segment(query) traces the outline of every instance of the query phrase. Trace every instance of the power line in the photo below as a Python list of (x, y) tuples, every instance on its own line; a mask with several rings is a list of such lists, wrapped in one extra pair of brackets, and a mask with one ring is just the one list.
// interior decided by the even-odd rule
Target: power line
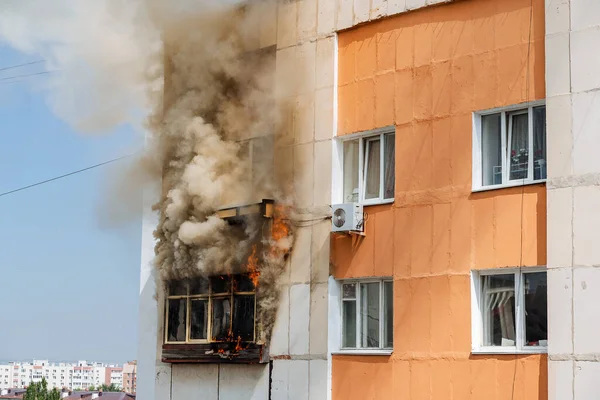
[(37, 61), (36, 61), (20, 64), (15, 65), (6, 67), (0, 68), (0, 72), (3, 71), (14, 69), (26, 66), (38, 64), (44, 62), (44, 60), (39, 60)]
[(1, 197), (24, 190), (47, 183), (67, 177), (73, 175), (92, 169), (115, 162), (129, 157), (134, 154), (127, 155), (110, 160), (97, 164), (81, 169), (62, 175), (42, 181), (29, 185), (12, 190), (0, 194), (0, 198)]
[(59, 71), (57, 70), (51, 70), (49, 71), (43, 71), (35, 73), (26, 74), (22, 75), (11, 76), (2, 78), (0, 78), (0, 81), (6, 81), (19, 78), (31, 77), (32, 76), (47, 74)]

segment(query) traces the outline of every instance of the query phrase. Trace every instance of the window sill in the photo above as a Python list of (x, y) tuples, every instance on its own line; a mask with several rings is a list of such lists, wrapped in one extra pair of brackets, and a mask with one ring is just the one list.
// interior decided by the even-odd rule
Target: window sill
[(496, 185), (472, 187), (472, 193), (476, 193), (480, 192), (496, 190), (517, 187), (534, 185), (541, 184), (546, 184), (546, 179), (541, 180), (531, 181), (517, 181), (504, 184)]
[(393, 353), (393, 349), (347, 349), (345, 350), (341, 350), (333, 352), (332, 351), (332, 355), (359, 355), (380, 356), (389, 356)]
[(364, 201), (361, 203), (360, 204), (364, 206), (362, 207), (381, 205), (390, 204), (394, 203), (395, 199), (391, 198), (393, 199), (378, 200), (368, 201)]
[(515, 347), (505, 347), (483, 347), (470, 350), (472, 355), (499, 355), (503, 354), (514, 355), (541, 354), (547, 354), (549, 348), (545, 347), (528, 347), (520, 349), (516, 349)]

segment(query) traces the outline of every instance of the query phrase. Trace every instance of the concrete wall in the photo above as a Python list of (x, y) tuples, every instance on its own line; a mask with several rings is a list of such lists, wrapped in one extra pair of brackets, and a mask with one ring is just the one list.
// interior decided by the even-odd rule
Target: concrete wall
[(552, 400), (584, 400), (597, 398), (600, 390), (598, 380), (600, 372), (598, 331), (600, 290), (600, 247), (597, 240), (600, 215), (598, 208), (600, 201), (600, 160), (596, 151), (600, 145), (600, 101), (598, 97), (600, 85), (600, 57), (598, 51), (600, 40), (600, 3), (593, 0), (546, 1), (547, 100), (548, 148), (548, 265), (550, 269), (548, 286), (549, 311), (549, 393)]
[[(157, 198), (158, 190), (149, 190), (144, 192), (143, 199), (144, 209), (142, 219), (141, 264), (140, 277), (138, 340), (137, 358), (138, 366), (137, 393), (140, 398), (154, 399), (165, 398), (157, 396), (156, 387), (159, 383), (159, 379), (163, 374), (170, 373), (170, 366), (161, 365), (158, 346), (161, 337), (158, 333), (158, 304), (155, 298), (156, 293), (154, 269), (152, 262), (154, 254), (154, 243), (153, 232), (158, 223), (158, 216), (150, 210)], [(110, 373), (103, 380), (110, 384)]]
[(366, 237), (362, 238), (339, 235), (332, 236), (334, 276), (341, 279), (375, 276), (394, 276), (394, 353), (390, 356), (335, 355), (332, 364), (333, 399), (382, 399), (400, 398), (423, 399), (547, 399), (547, 361), (545, 355), (471, 355), (470, 270), (515, 266), (546, 265), (546, 190), (544, 184), (475, 193), (471, 192), (472, 160), (472, 112), (544, 98), (544, 0), (533, 0), (532, 47), (528, 47), (531, 0), (466, 0), (419, 10), (339, 33), (339, 135), (391, 125), (396, 125), (396, 186), (394, 204), (367, 207)]

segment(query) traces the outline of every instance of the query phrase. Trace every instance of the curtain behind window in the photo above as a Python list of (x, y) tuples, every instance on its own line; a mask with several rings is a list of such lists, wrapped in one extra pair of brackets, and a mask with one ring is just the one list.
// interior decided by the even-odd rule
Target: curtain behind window
[(529, 152), (528, 133), (528, 113), (516, 114), (510, 116), (509, 119), (512, 136), (510, 146), (510, 180), (521, 179), (526, 179), (528, 175), (528, 156)]

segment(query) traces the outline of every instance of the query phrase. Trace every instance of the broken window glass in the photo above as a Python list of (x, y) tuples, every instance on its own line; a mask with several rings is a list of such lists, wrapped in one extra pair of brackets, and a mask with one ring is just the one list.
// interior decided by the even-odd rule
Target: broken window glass
[(231, 313), (231, 307), (230, 298), (214, 298), (212, 301), (212, 340), (220, 341), (228, 338), (230, 329)]
[(186, 341), (186, 323), (187, 303), (186, 299), (168, 299), (168, 331), (167, 340), (172, 342)]
[(211, 286), (211, 290), (213, 294), (228, 293), (230, 292), (231, 280), (230, 276), (219, 276), (215, 277), (212, 277), (210, 281)]
[(187, 295), (187, 285), (185, 281), (181, 280), (172, 280), (174, 281), (170, 281), (168, 286), (169, 288), (169, 296), (172, 296)]
[(253, 282), (247, 274), (242, 274), (244, 275), (238, 275), (235, 280), (235, 286), (234, 291), (237, 292), (250, 292), (254, 291), (254, 286)]
[(233, 330), (232, 328), (234, 339), (240, 338), (243, 341), (254, 341), (254, 323), (255, 301), (255, 296), (234, 296)]
[(190, 340), (203, 340), (207, 339), (208, 313), (208, 301), (203, 299), (197, 299), (191, 301), (190, 316), (191, 320), (190, 323)]

